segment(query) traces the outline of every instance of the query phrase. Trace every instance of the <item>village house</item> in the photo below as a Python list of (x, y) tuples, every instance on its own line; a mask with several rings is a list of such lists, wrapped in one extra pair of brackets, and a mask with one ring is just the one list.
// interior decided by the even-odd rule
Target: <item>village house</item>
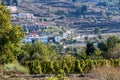
[(17, 20), (18, 18), (18, 13), (17, 12), (18, 10), (16, 6), (7, 6), (7, 9), (10, 10), (11, 14), (12, 20)]
[(16, 13), (17, 11), (17, 7), (15, 6), (7, 6), (7, 9), (10, 10), (11, 13)]
[(18, 14), (17, 13), (13, 13), (12, 15), (11, 13), (12, 21), (18, 20)]
[(30, 33), (23, 39), (23, 43), (34, 43), (35, 40), (39, 40), (40, 37), (39, 36), (37, 33)]
[(39, 42), (46, 43), (52, 42), (53, 43), (60, 42), (61, 38), (61, 36), (55, 36), (51, 37), (47, 36), (40, 36), (36, 33), (30, 33), (23, 39), (23, 43), (34, 43), (37, 39)]
[(34, 15), (31, 13), (20, 13), (18, 15), (20, 20), (21, 19), (26, 19), (24, 20), (29, 19), (34, 19)]
[(39, 39), (40, 42), (44, 43), (48, 43), (48, 36), (40, 36)]
[(67, 30), (64, 34), (63, 32), (63, 38), (62, 36), (63, 39), (68, 38), (66, 39), (70, 38), (73, 38), (74, 34), (75, 33), (71, 30)]
[(45, 28), (51, 27), (43, 23), (37, 23), (29, 24), (25, 23), (27, 24), (22, 24), (20, 25), (24, 28), (33, 29), (31, 30), (38, 29), (47, 29)]
[(17, 20), (27, 22), (34, 22), (35, 20), (34, 14), (30, 13), (19, 13), (17, 12), (18, 10), (16, 6), (7, 6), (7, 7), (10, 11), (11, 12), (12, 20)]
[(55, 41), (56, 42), (60, 42), (61, 40), (61, 36), (56, 36), (54, 37)]
[(55, 43), (60, 42), (62, 38), (60, 37), (62, 36), (50, 36), (52, 37), (48, 37), (48, 42), (51, 43)]
[(24, 22), (35, 22), (35, 18), (34, 14), (30, 13), (18, 13), (18, 15), (19, 21)]

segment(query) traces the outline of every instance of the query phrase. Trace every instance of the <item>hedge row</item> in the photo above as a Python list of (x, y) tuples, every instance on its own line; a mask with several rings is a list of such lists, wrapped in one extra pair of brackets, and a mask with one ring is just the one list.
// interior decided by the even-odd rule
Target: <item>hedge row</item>
[(104, 60), (106, 59), (98, 60), (89, 60), (91, 59), (85, 60), (81, 60), (75, 59), (77, 60), (58, 60), (52, 61), (48, 60), (44, 61), (46, 60), (42, 61), (34, 60), (29, 62), (25, 62), (21, 64), (28, 66), (27, 67), (29, 68), (30, 74), (57, 74), (60, 72), (58, 71), (62, 69), (66, 72), (65, 73), (69, 74), (70, 72), (70, 74), (74, 73), (78, 73), (82, 74), (87, 73), (90, 71), (92, 70), (90, 69), (97, 67), (106, 66), (119, 67), (120, 65), (120, 59), (116, 59)]

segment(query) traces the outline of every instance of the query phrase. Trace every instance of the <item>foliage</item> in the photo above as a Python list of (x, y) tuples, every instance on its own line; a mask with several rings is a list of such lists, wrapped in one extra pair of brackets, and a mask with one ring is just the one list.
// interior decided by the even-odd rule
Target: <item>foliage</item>
[[(94, 68), (104, 66), (120, 67), (120, 59), (115, 59), (120, 57), (120, 49), (119, 51), (120, 44), (120, 40), (119, 38), (114, 36), (110, 36), (106, 41), (99, 43), (98, 49), (93, 42), (88, 42), (87, 45), (86, 50), (80, 52), (79, 54), (78, 51), (80, 49), (74, 48), (68, 48), (65, 50), (69, 52), (67, 53), (72, 53), (73, 50), (76, 54), (77, 52), (77, 56), (74, 56), (67, 54), (61, 56), (60, 54), (54, 54), (56, 53), (54, 52), (59, 53), (61, 48), (62, 51), (62, 46), (58, 45), (49, 46), (49, 45), (44, 44), (40, 43), (37, 41), (33, 44), (28, 44), (21, 45), (21, 40), (23, 36), (23, 35), (19, 26), (14, 26), (11, 24), (11, 20), (10, 13), (4, 6), (0, 6), (0, 57), (0, 63), (5, 64), (5, 71), (8, 72), (13, 72), (26, 73), (30, 72), (30, 74), (58, 74), (57, 78), (50, 78), (47, 80), (55, 80), (53, 79), (62, 80), (60, 79), (64, 80), (65, 78), (65, 73), (68, 74), (72, 73), (84, 74), (89, 72)], [(88, 10), (88, 6), (84, 5), (82, 7), (77, 9), (76, 12), (71, 12), (70, 14), (76, 15), (77, 17), (86, 14)], [(62, 30), (60, 31), (54, 28), (49, 28), (44, 30), (44, 32), (49, 33), (51, 33), (59, 31), (62, 35), (66, 30), (65, 28), (60, 29)], [(59, 10), (55, 12), (56, 15), (60, 15), (61, 17), (59, 18), (63, 19), (66, 18), (66, 12), (61, 10)], [(100, 34), (100, 32), (99, 28), (95, 28), (94, 33), (96, 34)], [(12, 63), (16, 61), (16, 59), (23, 65), (29, 68), (29, 72), (28, 69), (22, 66), (18, 63)], [(75, 43), (76, 43), (75, 39), (74, 41), (70, 41), (68, 42)], [(103, 57), (109, 59), (109, 60), (102, 59)], [(85, 37), (86, 41), (88, 41), (88, 37)], [(79, 1), (77, 0), (71, 0), (74, 2)], [(103, 6), (107, 6), (104, 2)], [(47, 19), (44, 19), (44, 21), (47, 21)], [(26, 32), (28, 32), (27, 30), (26, 28)], [(17, 0), (13, 0), (15, 1)]]
[(84, 5), (81, 7), (81, 14), (85, 14), (88, 10), (88, 6)]
[(13, 5), (17, 6), (18, 4), (18, 0), (2, 0), (2, 4), (4, 5), (11, 6), (9, 5)]
[(80, 53), (79, 53), (77, 57), (79, 59), (83, 59), (84, 61), (87, 57), (85, 49), (82, 49)]
[(12, 63), (10, 64), (5, 64), (4, 66), (4, 70), (7, 74), (10, 73), (14, 73), (12, 72), (16, 73), (27, 74), (29, 73), (29, 70), (26, 68), (22, 66), (18, 63)]
[(120, 43), (120, 39), (118, 37), (114, 36), (110, 36), (107, 40), (107, 41), (99, 43), (98, 45), (98, 49), (99, 47), (102, 52), (102, 56), (105, 58), (113, 58), (109, 56), (109, 52), (111, 55), (112, 53), (115, 54), (113, 53), (115, 48), (117, 49), (118, 45), (116, 44)]
[(72, 2), (77, 2), (77, 0), (72, 0)]
[(61, 16), (66, 14), (65, 11), (61, 10), (59, 10), (55, 12), (56, 15), (60, 15)]
[(118, 37), (114, 36), (110, 36), (107, 40), (107, 46), (108, 44), (107, 48), (108, 46), (108, 50), (111, 49), (116, 46), (117, 43), (120, 43), (120, 39)]
[(66, 78), (66, 74), (65, 74), (64, 70), (60, 69), (60, 70), (59, 74), (55, 77), (50, 77), (46, 79), (48, 80), (71, 80), (68, 78)]
[[(49, 48), (50, 47), (44, 47), (47, 46), (37, 42), (35, 44), (31, 45), (32, 44), (27, 44), (22, 47), (23, 52), (27, 55), (23, 56), (26, 58), (26, 59), (23, 58), (23, 60), (19, 60), (23, 65), (28, 66), (31, 74), (59, 74), (59, 72), (61, 69), (65, 71), (64, 72), (68, 74), (73, 73), (79, 73), (84, 74), (89, 72), (94, 68), (104, 66), (114, 66), (112, 67), (120, 66), (119, 61), (120, 63), (120, 59), (114, 59), (106, 60), (102, 58), (106, 56), (102, 56), (105, 55), (103, 52), (111, 50), (112, 53), (113, 51), (113, 54), (116, 54), (116, 50), (118, 50), (117, 54), (118, 52), (119, 54), (119, 45), (116, 43), (119, 43), (119, 39), (116, 37), (112, 37), (108, 38), (108, 40), (102, 44), (100, 49), (95, 46), (92, 42), (87, 43), (86, 54), (84, 49), (80, 54), (78, 54), (76, 58), (71, 55), (65, 54), (64, 56), (58, 55), (54, 55), (56, 58), (53, 59), (53, 56), (51, 54), (55, 53), (51, 51), (54, 49), (54, 46)], [(33, 58), (31, 54), (31, 53), (35, 55), (36, 55), (36, 51), (37, 52), (40, 54)], [(106, 53), (107, 58), (108, 57), (108, 53)], [(27, 59), (28, 56), (28, 60), (25, 60)], [(41, 57), (42, 55), (42, 59)], [(47, 55), (47, 59), (46, 57)], [(51, 56), (52, 58), (50, 58)], [(115, 41), (112, 41), (113, 40)]]
[[(66, 58), (63, 60), (56, 60), (52, 61), (48, 60), (41, 60), (43, 61), (35, 60), (31, 61), (26, 64), (29, 68), (30, 74), (60, 74), (60, 71), (63, 70), (65, 70), (63, 71), (67, 74), (77, 73), (84, 74), (89, 72), (94, 68), (105, 66), (119, 67), (120, 65), (120, 59), (116, 59), (104, 60), (106, 59), (96, 60), (88, 59), (84, 60), (72, 59), (73, 58), (66, 59)], [(24, 64), (25, 66), (25, 63)]]
[(95, 49), (94, 43), (92, 42), (88, 42), (87, 44), (86, 51), (86, 55), (90, 56), (93, 55), (94, 55)]
[(108, 52), (108, 57), (111, 58), (116, 58), (114, 59), (119, 58), (120, 58), (120, 51), (119, 47), (120, 49), (120, 44), (116, 44), (116, 46), (110, 50)]
[(38, 60), (35, 60), (30, 62), (29, 63), (28, 65), (29, 67), (30, 74), (42, 74), (42, 69), (39, 61)]
[(60, 74), (57, 75), (58, 80), (67, 80), (65, 78), (65, 74), (64, 70), (60, 69)]
[(59, 80), (55, 77), (50, 77), (48, 78), (46, 79), (48, 80)]
[(21, 28), (18, 26), (14, 26), (11, 24), (11, 20), (10, 13), (6, 8), (6, 7), (0, 5), (0, 57), (1, 55), (0, 59), (0, 63), (3, 63), (1, 64), (15, 61), (16, 58), (19, 54), (20, 50), (20, 46), (23, 35), (21, 31)]
[(108, 5), (108, 3), (106, 2), (98, 2), (100, 3), (96, 4), (96, 6), (100, 6), (107, 7)]
[(55, 52), (48, 46), (44, 44), (37, 41), (33, 44), (26, 43), (26, 44), (22, 46), (22, 50), (20, 56), (19, 54), (18, 59), (20, 62), (25, 61), (37, 60), (41, 60), (45, 59), (43, 60), (47, 59), (51, 59), (51, 60), (55, 58)]
[(98, 27), (97, 26), (94, 30), (94, 34), (100, 34), (101, 32), (100, 28)]

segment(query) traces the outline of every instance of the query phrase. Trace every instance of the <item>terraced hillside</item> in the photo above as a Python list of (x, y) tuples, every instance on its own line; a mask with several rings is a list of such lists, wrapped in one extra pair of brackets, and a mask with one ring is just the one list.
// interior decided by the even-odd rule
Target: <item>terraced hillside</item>
[(120, 2), (117, 0), (21, 0), (17, 3), (19, 4), (18, 6), (19, 12), (24, 12), (33, 13), (38, 19), (39, 20), (44, 19), (46, 23), (51, 23), (58, 26), (68, 27), (73, 28), (78, 30), (79, 29), (86, 29), (84, 30), (95, 28), (93, 27), (109, 28), (109, 30), (112, 30), (112, 28), (119, 28), (120, 20)]

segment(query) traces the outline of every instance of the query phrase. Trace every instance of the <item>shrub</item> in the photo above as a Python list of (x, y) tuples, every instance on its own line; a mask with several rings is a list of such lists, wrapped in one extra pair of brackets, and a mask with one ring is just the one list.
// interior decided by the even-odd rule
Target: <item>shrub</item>
[(8, 74), (16, 73), (21, 74), (28, 74), (29, 72), (30, 71), (26, 68), (22, 66), (18, 63), (8, 63), (10, 64), (5, 64), (4, 67), (4, 71)]
[(50, 77), (48, 78), (46, 79), (48, 80), (59, 80), (55, 77)]
[(42, 68), (39, 60), (34, 60), (29, 63), (29, 68), (30, 74), (42, 74)]

